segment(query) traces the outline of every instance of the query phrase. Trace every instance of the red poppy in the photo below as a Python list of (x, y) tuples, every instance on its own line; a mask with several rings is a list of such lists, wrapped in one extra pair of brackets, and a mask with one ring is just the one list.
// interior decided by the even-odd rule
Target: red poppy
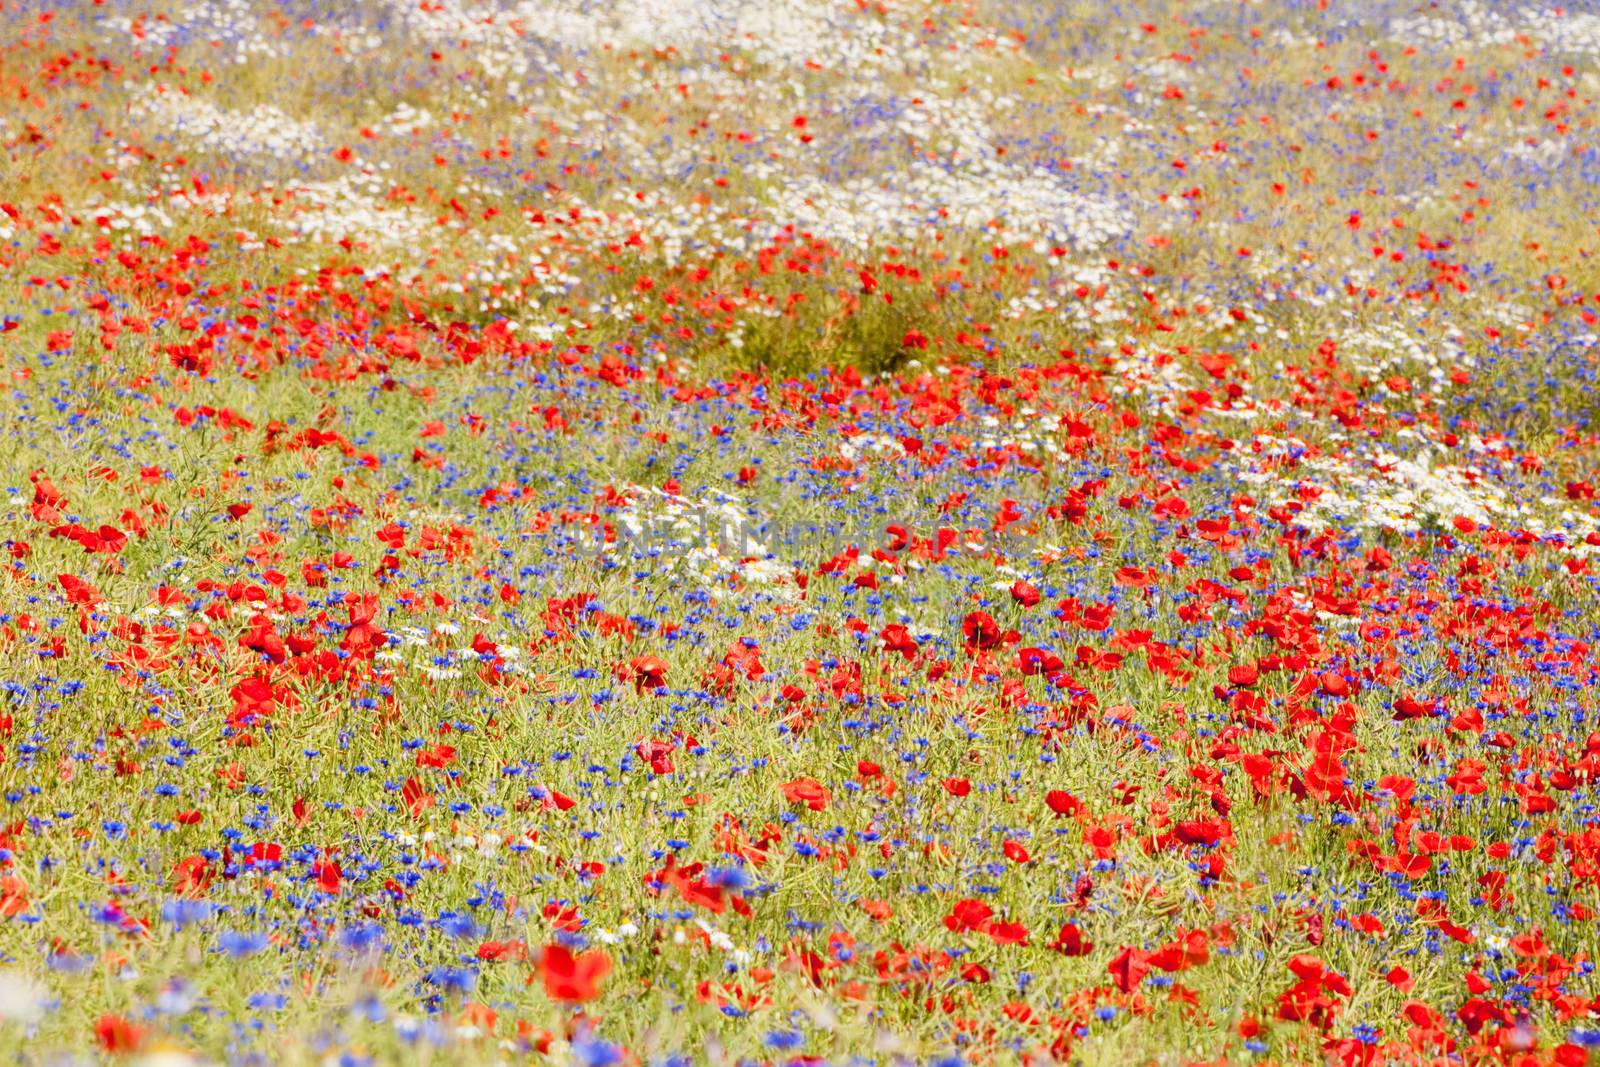
[(342, 870), (338, 863), (330, 859), (326, 859), (316, 864), (312, 872), (317, 881), (318, 888), (323, 892), (330, 895), (336, 895), (339, 891), (342, 879)]
[(41, 469), (29, 475), (34, 487), (34, 494), (30, 509), (35, 520), (50, 523), (60, 522), (63, 507), (67, 506), (66, 498), (55, 486), (53, 482)]
[(943, 920), (946, 927), (953, 932), (978, 931), (984, 929), (993, 914), (993, 909), (979, 900), (969, 898), (960, 901), (954, 905), (950, 913)]
[(202, 896), (210, 886), (213, 872), (205, 858), (195, 855), (180, 860), (175, 864), (173, 874), (174, 885), (173, 892), (180, 896)]
[(1129, 993), (1139, 986), (1150, 970), (1149, 954), (1132, 946), (1124, 948), (1107, 966), (1118, 989), (1125, 993)]
[(1061, 927), (1055, 939), (1049, 947), (1069, 957), (1085, 956), (1093, 950), (1092, 943), (1084, 939), (1082, 932), (1078, 926), (1071, 922), (1066, 922)]
[(1028, 940), (1028, 931), (1025, 925), (1020, 922), (1011, 921), (1007, 922), (992, 922), (987, 925), (984, 930), (998, 945), (1026, 945)]
[(824, 786), (813, 778), (803, 777), (786, 783), (781, 787), (786, 803), (803, 803), (812, 811), (824, 811), (831, 801), (831, 794)]
[(653, 691), (664, 686), (668, 663), (653, 654), (633, 658), (628, 665), (633, 673), (636, 693), (641, 693), (647, 688)]
[(417, 778), (412, 777), (407, 779), (402, 788), (402, 799), (412, 817), (417, 817), (424, 810), (432, 805), (434, 798)]
[(378, 611), (378, 601), (376, 596), (356, 597), (352, 596), (347, 602), (349, 614), (349, 625), (340, 647), (354, 656), (369, 656), (388, 642), (387, 633), (372, 623)]
[(486, 941), (480, 944), (477, 951), (477, 958), (486, 962), (507, 961), (519, 961), (526, 958), (526, 943), (519, 940), (506, 942)]
[(991, 615), (982, 611), (974, 611), (965, 616), (962, 627), (968, 651), (986, 650), (997, 646), (1001, 639), (1001, 630)]
[(911, 636), (907, 628), (900, 624), (891, 624), (884, 627), (880, 633), (880, 638), (885, 652), (898, 653), (906, 660), (914, 659), (920, 646)]
[(547, 995), (554, 1000), (571, 1003), (579, 1003), (591, 1000), (599, 995), (601, 985), (611, 969), (613, 963), (604, 951), (596, 950), (575, 955), (564, 946), (557, 944), (545, 947), (539, 966), (539, 972)]
[(1082, 809), (1082, 803), (1072, 793), (1062, 790), (1053, 790), (1047, 793), (1045, 800), (1051, 811), (1058, 815), (1068, 815), (1075, 814)]
[(98, 1044), (107, 1052), (115, 1054), (131, 1053), (137, 1050), (143, 1041), (145, 1029), (132, 1023), (121, 1016), (108, 1014), (100, 1017), (95, 1026), (95, 1033)]
[(0, 917), (11, 918), (23, 912), (28, 905), (30, 899), (28, 885), (20, 878), (13, 875), (0, 876)]
[(655, 739), (648, 739), (635, 746), (635, 751), (639, 758), (647, 763), (653, 775), (673, 774), (675, 767), (670, 755), (675, 749), (672, 743)]
[(1030, 583), (1019, 578), (1010, 586), (1010, 593), (1014, 601), (1024, 608), (1032, 608), (1041, 602), (1041, 595), (1039, 590)]

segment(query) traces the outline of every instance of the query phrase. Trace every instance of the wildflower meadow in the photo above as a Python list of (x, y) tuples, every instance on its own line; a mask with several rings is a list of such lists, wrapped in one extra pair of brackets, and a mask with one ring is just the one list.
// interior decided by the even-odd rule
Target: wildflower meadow
[(0, 1060), (30, 1065), (701, 1064), (1584, 1065), (1600, 1046), (1600, 350), (1600, 9), (1535, 0), (0, 0)]

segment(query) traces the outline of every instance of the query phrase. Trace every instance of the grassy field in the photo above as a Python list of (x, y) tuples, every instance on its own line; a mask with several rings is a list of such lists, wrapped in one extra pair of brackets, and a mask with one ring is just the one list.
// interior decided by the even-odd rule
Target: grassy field
[(1600, 16), (1581, 8), (1369, 2), (1076, 4), (669, 0), (0, 3), (0, 1055), (18, 1063), (1145, 1064), (1587, 1064), (1600, 1043), (1597, 611)]

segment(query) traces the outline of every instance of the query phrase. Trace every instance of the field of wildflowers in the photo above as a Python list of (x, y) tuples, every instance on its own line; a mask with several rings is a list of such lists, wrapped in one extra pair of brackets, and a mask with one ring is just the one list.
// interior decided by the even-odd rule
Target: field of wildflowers
[(1586, 1064), (1600, 1043), (1600, 671), (1600, 415), (1595, 324), (1600, 310), (1600, 12), (1528, 2), (849, 0), (0, 0), (0, 1056), (21, 1063), (1137, 1064)]

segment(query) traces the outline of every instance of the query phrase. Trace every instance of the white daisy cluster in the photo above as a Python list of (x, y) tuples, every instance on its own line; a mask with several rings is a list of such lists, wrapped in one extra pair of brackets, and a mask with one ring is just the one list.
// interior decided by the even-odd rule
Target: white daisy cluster
[(935, 153), (954, 163), (988, 159), (996, 154), (996, 139), (989, 115), (1015, 108), (1014, 98), (982, 89), (974, 92), (951, 98), (931, 97), (913, 97), (910, 101), (891, 99), (880, 104), (880, 112), (894, 115), (893, 128), (905, 137), (912, 151), (930, 157)]
[[(898, 10), (884, 16), (821, 0), (766, 0), (754, 4), (709, 0), (688, 3), (636, 0), (604, 5), (585, 0), (530, 0), (500, 8), (457, 0), (417, 6), (394, 0), (394, 16), (418, 41), (454, 46), (464, 43), (488, 81), (525, 108), (525, 117), (561, 135), (569, 147), (589, 147), (638, 183), (669, 188), (715, 167), (705, 153), (718, 150), (710, 141), (669, 135), (606, 103), (613, 96), (646, 101), (683, 86), (685, 98), (704, 102), (718, 121), (769, 141), (769, 126), (788, 123), (798, 102), (811, 101), (825, 115), (834, 105), (813, 83), (822, 71), (849, 71), (852, 85), (868, 101), (881, 101), (874, 120), (853, 126), (845, 144), (783, 140), (782, 159), (744, 162), (742, 177), (759, 187), (753, 202), (734, 206), (732, 213), (761, 219), (760, 236), (791, 226), (859, 249), (881, 240), (904, 244), (925, 235), (929, 224), (943, 231), (992, 231), (1007, 238), (1090, 249), (1131, 230), (1131, 216), (1108, 199), (1082, 193), (1061, 174), (999, 161), (995, 123), (1017, 107), (1017, 100), (979, 83), (952, 93), (941, 88), (964, 74), (968, 60), (997, 51), (978, 47), (993, 38), (980, 26), (951, 25), (929, 34), (922, 27), (922, 8)], [(733, 237), (687, 205), (669, 224), (654, 223), (663, 253), (675, 261), (677, 249)], [(840, 181), (825, 171), (855, 143), (880, 164), (876, 175)], [(643, 76), (601, 56), (647, 49), (665, 63)], [(774, 77), (735, 77), (728, 64), (770, 66)], [(901, 84), (908, 75), (918, 80), (914, 93)]]
[(1444, 13), (1408, 15), (1388, 22), (1386, 36), (1402, 43), (1447, 46), (1497, 47), (1520, 44), (1523, 38), (1543, 46), (1555, 55), (1600, 56), (1600, 14), (1560, 6), (1528, 8), (1517, 11), (1500, 11), (1478, 0), (1466, 0)]
[[(731, 936), (701, 917), (695, 917), (693, 921), (698, 929), (706, 936), (707, 942), (710, 946), (727, 955), (740, 965), (747, 965), (753, 958), (748, 950), (738, 948)], [(684, 944), (687, 940), (681, 929), (674, 932), (673, 939), (675, 944)]]
[(132, 203), (106, 201), (93, 204), (86, 212), (91, 218), (105, 218), (107, 227), (113, 236), (128, 240), (172, 232), (175, 223), (172, 215), (161, 202)]
[(1569, 7), (1540, 9), (1524, 12), (1521, 17), (1522, 32), (1557, 55), (1569, 56), (1600, 57), (1600, 13), (1574, 10)]
[(903, 457), (907, 454), (905, 448), (897, 438), (888, 434), (868, 432), (841, 440), (838, 446), (839, 456), (853, 462), (865, 457), (885, 457), (896, 459)]
[(809, 62), (843, 73), (896, 71), (923, 72), (940, 66), (965, 70), (972, 64), (973, 46), (983, 34), (971, 27), (957, 27), (929, 41), (906, 24), (864, 14), (853, 5), (817, 0), (764, 0), (751, 4), (713, 0), (712, 6), (735, 12), (735, 36), (759, 61), (774, 66), (802, 66)]
[(293, 46), (288, 38), (271, 35), (264, 31), (258, 8), (249, 0), (194, 0), (176, 11), (155, 16), (109, 16), (103, 21), (105, 25), (153, 51), (166, 49), (191, 40), (204, 42), (219, 50), (234, 64), (242, 65), (259, 58), (288, 56)]
[(1424, 376), (1432, 386), (1442, 386), (1450, 369), (1474, 365), (1462, 345), (1462, 333), (1453, 323), (1446, 323), (1443, 328), (1410, 330), (1402, 322), (1384, 321), (1367, 325), (1339, 338), (1338, 357), (1360, 373), (1379, 379), (1396, 374)]
[(133, 17), (114, 15), (106, 18), (102, 24), (106, 28), (125, 34), (134, 41), (150, 47), (159, 49), (174, 46), (187, 30), (183, 23), (173, 21), (164, 15), (156, 18)]
[[(463, 229), (460, 220), (449, 216), (443, 222), (411, 206), (395, 203), (388, 199), (389, 182), (379, 171), (365, 170), (325, 181), (277, 184), (268, 182), (253, 190), (198, 193), (183, 186), (150, 193), (144, 202), (99, 201), (84, 209), (89, 218), (104, 218), (110, 232), (130, 238), (173, 232), (176, 217), (190, 214), (214, 218), (230, 218), (245, 209), (266, 213), (275, 239), (289, 243), (305, 242), (331, 244), (346, 240), (367, 246), (369, 251), (395, 257), (383, 267), (410, 278), (431, 251), (430, 235)], [(521, 248), (492, 240), (480, 242), (479, 250), (492, 262), (495, 253), (522, 255)], [(253, 248), (262, 246), (258, 234), (235, 226), (234, 234)]]
[(1031, 408), (1021, 408), (1014, 419), (1004, 422), (996, 416), (983, 416), (980, 421), (983, 431), (977, 438), (976, 447), (983, 450), (1017, 448), (1030, 453), (1040, 452), (1059, 457), (1062, 453), (1059, 431), (1063, 419), (1058, 415), (1039, 412)]
[[(1414, 533), (1427, 529), (1445, 529), (1456, 516), (1504, 530), (1527, 530), (1541, 536), (1562, 534), (1574, 555), (1592, 555), (1595, 550), (1581, 541), (1586, 535), (1600, 529), (1600, 521), (1552, 496), (1535, 501), (1520, 500), (1477, 467), (1455, 463), (1437, 463), (1428, 443), (1408, 458), (1383, 449), (1361, 457), (1310, 454), (1291, 467), (1281, 466), (1284, 457), (1305, 451), (1304, 443), (1257, 434), (1250, 448), (1227, 453), (1239, 481), (1269, 492), (1263, 510), (1297, 500), (1302, 505), (1294, 521), (1314, 531), (1332, 526)], [(1315, 495), (1299, 492), (1306, 485), (1321, 491)]]
[[(374, 249), (389, 253), (407, 251), (411, 260), (424, 254), (430, 235), (441, 228), (438, 222), (417, 209), (386, 201), (388, 183), (380, 174), (363, 172), (350, 174), (332, 180), (298, 184), (284, 188), (278, 215), (282, 225), (300, 239), (333, 243), (347, 239), (370, 245)], [(447, 220), (446, 227), (460, 225), (455, 220)]]
[(1126, 354), (1119, 353), (1108, 377), (1114, 379), (1113, 392), (1142, 399), (1150, 409), (1165, 414), (1172, 414), (1182, 393), (1193, 386), (1193, 379), (1183, 364), (1175, 359), (1160, 356), (1154, 351), (1138, 346), (1136, 342), (1129, 342), (1134, 352)]
[(650, 487), (633, 486), (631, 503), (614, 517), (618, 540), (605, 546), (606, 553), (626, 559), (624, 553), (662, 563), (668, 572), (694, 581), (713, 598), (725, 599), (732, 595), (731, 584), (786, 600), (799, 598), (791, 567), (775, 557), (754, 532), (760, 525), (759, 517), (747, 512), (735, 499), (718, 493), (697, 502)]
[(178, 88), (151, 82), (134, 94), (129, 105), (134, 116), (150, 120), (197, 149), (229, 157), (253, 157), (257, 159), (293, 161), (324, 155), (330, 150), (327, 142), (315, 125), (293, 119), (279, 109), (263, 103), (246, 111), (230, 111)]
[(782, 68), (804, 67), (808, 63), (859, 76), (861, 72), (918, 71), (937, 65), (967, 68), (985, 35), (980, 27), (953, 25), (935, 37), (918, 32), (918, 19), (881, 17), (829, 0), (623, 0), (603, 4), (590, 0), (526, 0), (503, 9), (448, 2), (430, 5), (428, 24), (433, 29), (458, 27), (463, 21), (492, 29), (471, 31), (474, 43), (508, 33), (579, 52), (594, 52), (606, 47), (693, 50), (698, 47), (740, 50), (761, 64)]
[(989, 232), (998, 240), (1028, 240), (1041, 250), (1059, 244), (1085, 251), (1132, 232), (1133, 217), (1115, 202), (1079, 193), (1058, 176), (1044, 169), (1024, 169), (988, 160), (950, 168), (921, 162), (871, 178), (857, 178), (841, 182), (801, 175), (783, 182), (771, 195), (770, 216), (858, 251), (882, 243), (913, 243), (934, 232)]
[[(707, 249), (750, 252), (757, 243), (750, 220), (738, 218), (723, 205), (701, 201), (682, 202), (657, 189), (614, 190), (603, 207), (592, 207), (577, 197), (563, 197), (559, 202), (562, 213), (576, 208), (580, 217), (563, 235), (562, 247), (568, 250), (578, 249), (597, 254), (617, 245), (643, 245), (669, 266), (681, 263), (690, 253)], [(534, 209), (523, 211), (543, 242), (550, 241), (547, 227), (532, 222)], [(533, 248), (541, 256), (558, 257), (555, 245), (546, 243)], [(573, 242), (574, 230), (579, 240)]]
[(713, 203), (692, 201), (680, 202), (669, 198), (659, 191), (651, 191), (641, 201), (633, 194), (621, 192), (617, 198), (629, 202), (629, 211), (616, 215), (613, 224), (616, 229), (639, 234), (666, 264), (675, 265), (683, 261), (688, 253), (708, 248), (747, 251), (755, 245), (748, 221), (737, 219), (727, 208)]
[(0, 1021), (32, 1026), (44, 1018), (49, 1000), (48, 990), (20, 970), (9, 968), (0, 972)]
[[(475, 670), (481, 661), (478, 653), (469, 645), (456, 646), (463, 629), (454, 623), (444, 622), (436, 625), (430, 630), (414, 626), (402, 627), (389, 631), (389, 641), (373, 656), (382, 661), (409, 666), (435, 682), (461, 678), (465, 672)], [(496, 653), (503, 662), (499, 669), (510, 675), (524, 671), (522, 648), (506, 639), (496, 636)]]
[(409, 134), (434, 126), (435, 119), (432, 113), (426, 109), (419, 109), (403, 101), (379, 121), (378, 128), (396, 134)]
[(1571, 143), (1563, 139), (1547, 138), (1532, 138), (1521, 140), (1506, 138), (1497, 142), (1502, 162), (1509, 161), (1541, 170), (1550, 171), (1562, 164), (1570, 158), (1572, 151)]
[[(348, 61), (362, 61), (385, 52), (392, 42), (380, 31), (364, 26), (344, 26), (316, 21), (308, 30), (312, 36), (326, 39), (334, 48), (334, 55)], [(359, 8), (351, 4), (351, 12), (358, 12)]]
[(511, 13), (497, 6), (467, 4), (452, 0), (421, 4), (405, 0), (387, 0), (388, 15), (398, 21), (418, 42), (436, 45), (466, 45), (483, 75), (512, 101), (521, 99), (531, 82), (565, 79), (560, 61), (546, 49), (535, 48), (539, 39), (529, 34), (549, 32), (549, 23), (529, 22), (520, 10)]
[(1373, 457), (1367, 465), (1359, 466), (1330, 457), (1309, 461), (1305, 466), (1327, 478), (1329, 484), (1325, 491), (1302, 512), (1298, 520), (1313, 528), (1323, 516), (1363, 527), (1416, 533), (1425, 527), (1436, 528), (1459, 515), (1480, 524), (1497, 524), (1495, 516), (1514, 512), (1503, 489), (1485, 481), (1477, 469), (1450, 465), (1434, 468), (1426, 451), (1415, 458), (1402, 458), (1386, 452)]
[(1483, 47), (1501, 46), (1515, 43), (1523, 28), (1504, 15), (1478, 0), (1463, 0), (1446, 14), (1409, 15), (1391, 20), (1387, 25), (1385, 36), (1400, 43), (1452, 46), (1468, 43)]
[[(1060, 320), (1082, 325), (1090, 323), (1104, 325), (1128, 319), (1126, 294), (1120, 291), (1121, 276), (1102, 261), (1085, 261), (1065, 263), (1058, 272), (1053, 272), (1049, 284), (1051, 297), (1043, 300), (1046, 310), (1057, 310)], [(1086, 296), (1077, 296), (1081, 290)]]

